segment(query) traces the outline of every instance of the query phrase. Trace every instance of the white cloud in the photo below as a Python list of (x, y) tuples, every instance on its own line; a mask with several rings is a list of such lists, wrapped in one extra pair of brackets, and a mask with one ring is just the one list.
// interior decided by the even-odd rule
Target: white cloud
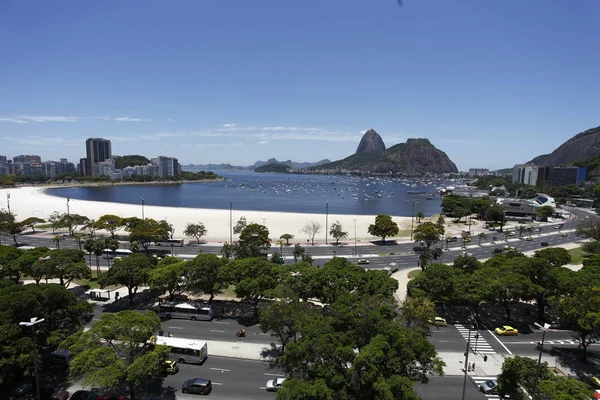
[(28, 121), (15, 118), (7, 117), (0, 117), (0, 121), (4, 122), (8, 122), (20, 124), (27, 124), (28, 122)]
[(257, 144), (262, 145), (268, 144), (271, 142), (267, 141), (263, 140), (264, 141), (261, 141)]
[(80, 118), (69, 116), (36, 116), (22, 115), (18, 115), (17, 118), (19, 119), (23, 119), (35, 122), (78, 122)]
[(113, 118), (106, 116), (94, 116), (91, 118), (95, 119), (99, 119), (109, 121)]
[(168, 118), (167, 117), (166, 122), (174, 122), (176, 121), (170, 118)]
[(237, 124), (233, 123), (225, 123), (227, 124), (223, 124), (222, 127), (227, 128), (231, 128), (237, 126)]
[(114, 118), (114, 121), (125, 122), (134, 122), (151, 121), (151, 119), (139, 118), (137, 118), (125, 116), (126, 117), (118, 117)]

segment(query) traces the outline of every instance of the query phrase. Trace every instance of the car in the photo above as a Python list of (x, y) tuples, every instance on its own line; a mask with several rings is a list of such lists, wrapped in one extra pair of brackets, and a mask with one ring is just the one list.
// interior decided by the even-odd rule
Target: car
[(456, 242), (458, 241), (458, 237), (455, 236), (447, 238), (447, 242)]
[(545, 247), (549, 245), (549, 243), (547, 242), (541, 242), (541, 244), (540, 242), (541, 246)]
[(54, 391), (51, 397), (50, 396), (50, 400), (66, 400), (70, 398), (70, 394), (68, 391), (60, 389)]
[(591, 379), (593, 384), (597, 387), (600, 388), (600, 375), (596, 375), (598, 376), (593, 376)]
[(387, 276), (391, 276), (393, 273), (391, 268), (389, 267), (383, 267), (382, 270), (386, 272), (389, 275)]
[(472, 253), (469, 253), (464, 251), (460, 253), (460, 256), (469, 257), (473, 256)]
[(526, 237), (525, 240), (527, 241), (531, 241), (534, 239), (530, 236), (528, 237)]
[(566, 237), (569, 235), (566, 233), (561, 233), (561, 237)]
[(212, 384), (210, 380), (202, 378), (196, 378), (185, 381), (182, 386), (182, 393), (197, 394), (209, 394), (212, 390)]
[(501, 336), (511, 336), (518, 335), (518, 331), (517, 329), (510, 326), (501, 326), (503, 327), (498, 327), (495, 329), (495, 333)]
[(556, 225), (555, 224), (554, 229), (559, 229), (562, 227), (560, 225)]
[(511, 246), (504, 246), (504, 250), (508, 251), (515, 250), (516, 250), (516, 248)]
[(360, 265), (367, 264), (371, 263), (370, 262), (370, 261), (366, 259), (360, 259), (356, 262)]
[(23, 383), (22, 383), (15, 389), (14, 393), (16, 396), (20, 396), (30, 392), (33, 390), (33, 386), (31, 383), (25, 382)]
[(496, 394), (498, 389), (497, 388), (498, 384), (496, 379), (492, 379), (484, 382), (478, 385), (478, 388), (480, 392), (482, 392), (487, 395), (488, 394)]
[(437, 326), (447, 327), (447, 322), (444, 318), (437, 316), (432, 320), (427, 321), (432, 325)]
[(517, 234), (513, 231), (509, 231), (511, 232), (508, 232), (508, 236), (514, 236)]
[(540, 228), (536, 228), (535, 231), (536, 232), (541, 232)]
[(397, 263), (390, 263), (388, 266), (392, 272), (393, 273), (398, 271), (399, 269), (399, 267)]
[(164, 367), (164, 369), (165, 373), (170, 374), (176, 374), (179, 370), (178, 362), (174, 360), (165, 360)]
[(95, 400), (98, 396), (93, 393), (93, 392), (86, 390), (77, 390), (77, 391), (73, 393), (69, 399), (72, 400)]
[(283, 385), (283, 384), (286, 380), (286, 378), (276, 378), (267, 381), (265, 387), (267, 391), (272, 392), (279, 390)]
[(489, 227), (488, 230), (490, 231), (494, 231), (497, 229), (494, 227)]

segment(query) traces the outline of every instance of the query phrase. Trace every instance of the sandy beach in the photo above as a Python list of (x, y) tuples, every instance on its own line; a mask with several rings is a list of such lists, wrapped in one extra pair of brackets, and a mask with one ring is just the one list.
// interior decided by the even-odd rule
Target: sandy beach
[[(230, 229), (230, 210), (225, 210), (154, 206), (146, 204), (144, 208), (144, 217), (159, 220), (165, 219), (175, 227), (175, 238), (184, 238), (183, 232), (187, 223), (203, 223), (207, 229), (205, 240), (222, 242), (229, 241)], [(294, 235), (293, 243), (306, 243), (308, 237), (301, 229), (312, 220), (320, 223), (322, 228), (315, 238), (315, 242), (325, 243), (326, 214), (320, 214), (272, 212), (237, 210), (233, 208), (232, 217), (234, 226), (243, 215), (249, 223), (253, 222), (265, 225), (269, 229), (271, 240), (276, 241), (284, 232)], [(46, 219), (54, 212), (67, 213), (67, 203), (65, 198), (50, 196), (43, 192), (49, 187), (19, 187), (21, 188), (0, 189), (0, 209), (7, 209), (7, 194), (10, 194), (10, 210), (20, 221), (33, 216)], [(142, 207), (139, 205), (71, 199), (69, 203), (70, 213), (84, 215), (91, 219), (97, 219), (104, 214), (113, 214), (122, 217), (142, 217)], [(363, 242), (377, 239), (367, 233), (368, 226), (374, 223), (375, 216), (329, 214), (328, 218), (329, 224), (339, 220), (349, 236), (346, 242), (354, 241), (354, 219), (356, 219), (356, 237), (358, 241)], [(400, 237), (409, 238), (411, 225), (411, 217), (392, 216), (400, 229)]]

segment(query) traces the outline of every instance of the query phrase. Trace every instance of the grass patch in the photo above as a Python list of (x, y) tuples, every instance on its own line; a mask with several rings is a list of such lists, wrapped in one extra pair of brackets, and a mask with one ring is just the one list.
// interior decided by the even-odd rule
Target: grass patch
[(413, 270), (408, 273), (408, 277), (409, 279), (413, 279), (415, 278), (423, 272), (419, 270)]
[(235, 289), (235, 285), (231, 285), (221, 291), (224, 296), (226, 296), (234, 298), (236, 297)]
[(50, 229), (52, 228), (52, 224), (48, 223), (45, 223), (41, 224), (36, 224), (35, 227), (37, 229)]
[(589, 256), (587, 252), (586, 252), (580, 247), (581, 248), (576, 248), (568, 250), (568, 251), (571, 256), (572, 260), (571, 259), (571, 264), (582, 264), (583, 260), (584, 260)]

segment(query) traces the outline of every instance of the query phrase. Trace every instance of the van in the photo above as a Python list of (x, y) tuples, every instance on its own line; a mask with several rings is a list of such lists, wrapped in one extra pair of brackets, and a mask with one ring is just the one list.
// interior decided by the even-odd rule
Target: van
[(51, 362), (54, 364), (63, 365), (68, 366), (70, 362), (74, 357), (68, 350), (58, 350), (51, 353)]

